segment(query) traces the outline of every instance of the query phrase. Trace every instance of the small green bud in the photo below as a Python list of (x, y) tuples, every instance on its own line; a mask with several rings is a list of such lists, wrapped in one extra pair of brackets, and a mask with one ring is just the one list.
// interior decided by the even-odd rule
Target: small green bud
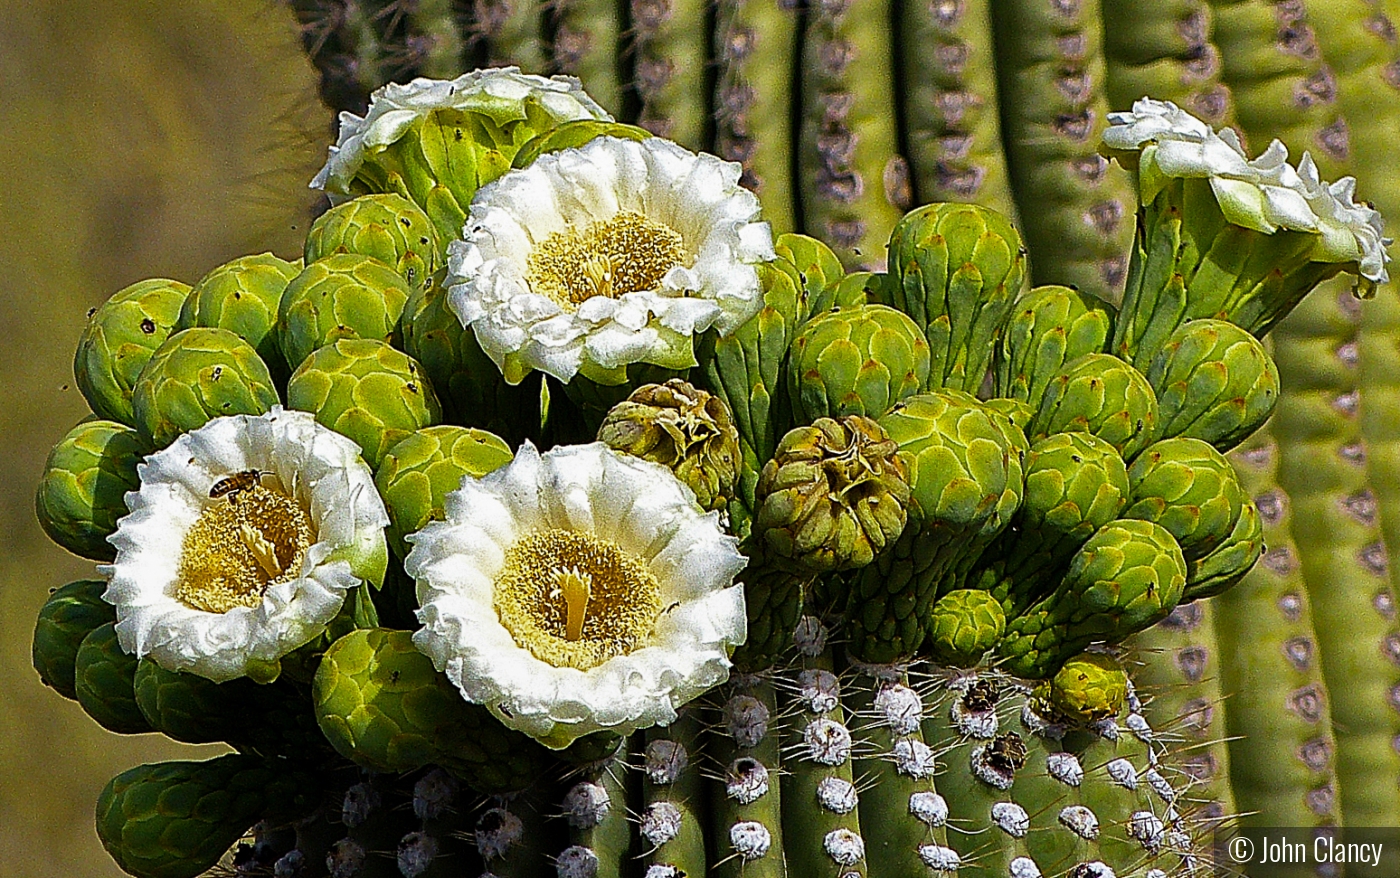
[(332, 254), (310, 264), (288, 284), (279, 305), (278, 328), (279, 345), (287, 362), (295, 369), (315, 350), (337, 340), (349, 338), (373, 339), (393, 344), (399, 340), (400, 319), (409, 295), (409, 287), (402, 276), (380, 260), (355, 253)]
[(1110, 306), (1093, 296), (1065, 286), (1049, 285), (1035, 288), (1015, 304), (998, 345), (994, 374), (996, 395), (1014, 398), (1038, 409), (1049, 382), (1070, 362), (1086, 354), (1104, 352), (1113, 329), (1113, 312)]
[(929, 379), (929, 347), (920, 330), (907, 315), (882, 305), (868, 305), (852, 308), (842, 308), (817, 314), (804, 325), (792, 343), (787, 366), (787, 385), (795, 416), (800, 422), (858, 414), (877, 419), (902, 399), (926, 389)]
[(989, 592), (973, 589), (955, 589), (945, 594), (936, 601), (925, 623), (927, 648), (939, 662), (956, 667), (966, 668), (975, 666), (986, 652), (1000, 640), (1006, 628), (1006, 616), (1000, 603)]
[(70, 583), (54, 591), (39, 612), (34, 633), (32, 649), (32, 663), (44, 683), (68, 699), (76, 699), (75, 679), (77, 655), (82, 641), (97, 628), (115, 621), (114, 608), (100, 597), (106, 589), (106, 581), (84, 580)]
[(150, 279), (133, 284), (119, 291), (91, 313), (79, 342), (74, 362), (74, 372), (77, 385), (92, 409), (99, 417), (135, 426), (131, 391), (138, 376), (156, 349), (167, 339), (178, 321), (182, 306), (191, 290), (188, 285), (168, 279)]
[(1231, 536), (1244, 505), (1249, 502), (1228, 460), (1210, 445), (1198, 439), (1179, 437), (1155, 443), (1143, 451), (1127, 470), (1131, 489), (1129, 504), (1122, 517), (1153, 521), (1165, 527), (1177, 540), (1187, 561), (1194, 562), (1214, 550)]
[(1146, 376), (1159, 397), (1162, 438), (1181, 436), (1202, 439), (1224, 453), (1232, 449), (1260, 427), (1274, 411), (1281, 390), (1278, 369), (1260, 341), (1244, 330), (1226, 321), (1204, 319), (1188, 322), (1176, 330), (1153, 360)]
[(228, 330), (198, 327), (176, 333), (157, 349), (136, 381), (133, 397), (136, 426), (148, 444), (163, 449), (181, 434), (200, 427), (214, 418), (233, 415), (265, 413), (280, 402), (277, 390), (267, 367), (249, 344)]
[(1130, 461), (1158, 436), (1159, 410), (1157, 399), (1147, 379), (1131, 365), (1109, 354), (1087, 354), (1071, 362), (1050, 381), (1026, 435), (1033, 441), (1059, 432), (1088, 432), (1112, 444), (1125, 461)]
[(1053, 677), (1038, 684), (1034, 691), (1035, 706), (1040, 712), (1086, 723), (1117, 717), (1127, 700), (1128, 676), (1121, 663), (1109, 655), (1085, 652), (1067, 661)]
[(1262, 517), (1253, 501), (1246, 500), (1234, 528), (1228, 538), (1208, 554), (1188, 562), (1188, 579), (1182, 603), (1218, 595), (1231, 588), (1248, 574), (1262, 555), (1265, 548)]
[(36, 511), (39, 522), (47, 535), (65, 549), (83, 557), (105, 561), (115, 559), (115, 549), (106, 541), (128, 511), (124, 499), (126, 493), (140, 487), (136, 468), (150, 447), (135, 430), (114, 421), (85, 421), (72, 429), (50, 452), (36, 494)]
[(137, 705), (134, 692), (134, 677), (138, 661), (136, 657), (123, 651), (115, 634), (115, 623), (109, 622), (96, 628), (84, 638), (79, 647), (75, 660), (75, 696), (84, 711), (106, 729), (123, 734), (136, 734), (153, 730)]
[(417, 205), (403, 196), (391, 192), (360, 196), (331, 208), (314, 222), (308, 233), (304, 250), (304, 261), (307, 266), (336, 254), (359, 254), (371, 257), (395, 270), (412, 291), (429, 285), (439, 266), (439, 244), (431, 221)]
[(263, 360), (279, 385), (284, 384), (289, 370), (278, 346), (275, 330), (279, 305), (286, 286), (302, 269), (300, 263), (284, 261), (269, 253), (238, 258), (214, 269), (198, 282), (183, 305), (175, 331), (199, 327), (210, 327), (228, 330), (248, 342)]

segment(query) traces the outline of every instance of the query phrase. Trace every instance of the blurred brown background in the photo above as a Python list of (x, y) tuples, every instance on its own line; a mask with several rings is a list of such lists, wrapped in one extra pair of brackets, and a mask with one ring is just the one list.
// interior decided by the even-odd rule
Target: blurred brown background
[(183, 747), (153, 735), (119, 736), (101, 730), (79, 707), (42, 686), (29, 661), (30, 639), (36, 613), (53, 587), (92, 575), (93, 566), (49, 544), (33, 518), (33, 492), (48, 449), (88, 410), (72, 383), (71, 358), (87, 311), (119, 288), (145, 277), (166, 276), (193, 283), (210, 268), (237, 255), (270, 250), (287, 259), (296, 257), (312, 200), (305, 186), (324, 156), (330, 116), (315, 100), (315, 74), (299, 53), (296, 23), (274, 0), (0, 0), (0, 341), (0, 607), (0, 875), (33, 878), (120, 875), (95, 838), (92, 815), (96, 795), (111, 776), (141, 762), (219, 752), (216, 748)]

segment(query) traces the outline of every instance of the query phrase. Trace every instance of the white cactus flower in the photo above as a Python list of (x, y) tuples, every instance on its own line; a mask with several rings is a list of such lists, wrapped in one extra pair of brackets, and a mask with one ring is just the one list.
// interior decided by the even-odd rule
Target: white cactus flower
[(628, 363), (650, 363), (677, 369), (695, 364), (692, 336), (710, 328), (727, 335), (762, 308), (762, 295), (756, 264), (775, 258), (770, 226), (758, 220), (758, 198), (738, 185), (741, 166), (707, 154), (696, 154), (660, 137), (637, 141), (601, 136), (578, 148), (549, 153), (481, 188), (473, 199), (463, 239), (449, 244), (449, 304), (511, 383), (518, 383), (533, 368), (567, 382), (578, 373), (607, 384), (622, 383)]
[(1205, 123), (1170, 102), (1142, 98), (1129, 112), (1111, 113), (1102, 140), (1109, 153), (1138, 172), (1141, 202), (1149, 205), (1171, 177), (1207, 179), (1225, 218), (1236, 225), (1271, 235), (1280, 229), (1320, 234), (1322, 242), (1311, 257), (1318, 262), (1357, 262), (1359, 276), (1377, 284), (1387, 282), (1386, 255), (1380, 214), (1371, 207), (1353, 202), (1355, 180), (1349, 176), (1329, 185), (1321, 181), (1313, 158), (1305, 152), (1296, 170), (1289, 164), (1287, 146), (1275, 139), (1260, 157), (1250, 160), (1232, 129), (1215, 132)]
[(323, 189), (333, 196), (353, 194), (351, 184), (368, 156), (398, 141), (419, 119), (436, 110), (468, 109), (489, 114), (502, 122), (526, 118), (526, 101), (538, 106), (554, 124), (585, 119), (612, 121), (612, 117), (585, 92), (575, 77), (561, 76), (545, 77), (522, 73), (518, 67), (475, 70), (451, 80), (415, 79), (406, 84), (390, 83), (374, 91), (365, 117), (348, 112), (340, 113), (337, 143), (329, 149), (329, 159), (311, 183), (312, 188)]
[(413, 642), (454, 682), (468, 701), (486, 705), (502, 722), (558, 749), (582, 736), (605, 730), (623, 733), (673, 721), (680, 706), (728, 678), (731, 651), (747, 637), (743, 589), (732, 582), (745, 563), (734, 538), (723, 533), (716, 513), (702, 513), (689, 490), (663, 466), (612, 451), (601, 443), (557, 447), (543, 454), (526, 442), (511, 463), (480, 479), (467, 478), (445, 501), (446, 521), (431, 523), (408, 540), (414, 545), (404, 567), (417, 582), (420, 627)]
[(316, 423), (312, 414), (275, 407), (267, 415), (218, 418), (178, 438), (169, 447), (150, 456), (138, 468), (140, 489), (125, 496), (129, 510), (110, 539), (117, 551), (113, 564), (101, 568), (109, 583), (103, 598), (116, 607), (118, 641), (124, 650), (174, 671), (186, 671), (220, 682), (242, 676), (275, 677), (279, 659), (318, 636), (340, 611), (349, 591), (368, 581), (381, 582), (388, 562), (384, 529), (389, 519), (356, 443)]

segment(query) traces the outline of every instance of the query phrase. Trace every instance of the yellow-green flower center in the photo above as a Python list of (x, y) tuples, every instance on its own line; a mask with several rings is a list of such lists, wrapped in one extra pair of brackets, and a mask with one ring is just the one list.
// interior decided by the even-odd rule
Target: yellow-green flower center
[(222, 614), (236, 607), (258, 607), (268, 586), (297, 577), (306, 551), (316, 538), (310, 518), (300, 505), (285, 495), (258, 484), (210, 503), (187, 533), (182, 545), (175, 598), (195, 609)]
[(527, 261), (527, 279), (533, 292), (548, 296), (570, 312), (587, 299), (600, 295), (615, 298), (630, 292), (656, 289), (669, 270), (687, 262), (683, 238), (677, 231), (635, 212), (622, 212), (607, 220), (593, 223), (582, 229), (554, 233), (534, 248)]
[(588, 670), (638, 647), (649, 635), (661, 610), (661, 585), (642, 560), (626, 552), (613, 543), (590, 534), (563, 530), (549, 530), (529, 534), (516, 541), (506, 552), (503, 567), (494, 584), (494, 604), (500, 620), (518, 644), (539, 659), (555, 666)]

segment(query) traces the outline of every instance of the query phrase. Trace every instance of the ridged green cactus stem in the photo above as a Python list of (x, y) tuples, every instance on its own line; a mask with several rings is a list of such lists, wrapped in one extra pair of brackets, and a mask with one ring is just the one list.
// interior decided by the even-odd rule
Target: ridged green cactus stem
[(708, 18), (709, 4), (700, 0), (629, 0), (633, 58), (633, 85), (641, 102), (638, 125), (693, 150), (704, 149), (711, 140), (711, 72), (707, 63), (710, 36), (705, 28), (697, 25)]
[(1105, 22), (1104, 45), (1109, 103), (1113, 109), (1125, 109), (1142, 96), (1173, 102), (1217, 128), (1232, 123), (1234, 107), (1230, 90), (1221, 83), (1222, 60), (1219, 49), (1212, 42), (1212, 11), (1206, 0), (1178, 0), (1149, 4), (1136, 3), (1131, 0), (1101, 0)]
[(1111, 306), (1081, 291), (1058, 285), (1045, 285), (1032, 290), (1017, 301), (1002, 331), (994, 359), (994, 390), (996, 396), (1019, 400), (1034, 409), (1038, 408), (1049, 383), (1068, 363), (1087, 354), (1104, 352), (1112, 332), (1113, 314)]
[(1129, 642), (1140, 663), (1133, 671), (1134, 682), (1143, 702), (1143, 715), (1180, 753), (1176, 761), (1181, 777), (1170, 777), (1182, 791), (1180, 810), (1190, 814), (1201, 829), (1211, 832), (1239, 816), (1232, 787), (1230, 740), (1225, 714), (1235, 706), (1235, 694), (1226, 699), (1222, 684), (1222, 654), (1215, 635), (1216, 601), (1203, 600), (1178, 606), (1164, 621), (1134, 636)]
[(885, 246), (892, 228), (912, 202), (907, 161), (898, 153), (894, 113), (892, 20), (890, 0), (821, 0), (809, 7), (802, 42), (801, 129), (798, 144), (797, 171), (805, 231), (830, 244), (848, 266), (879, 270), (885, 267)]
[(1355, 359), (1346, 353), (1355, 343), (1358, 317), (1346, 285), (1333, 282), (1308, 298), (1277, 330), (1275, 351), (1285, 392), (1275, 417), (1275, 433), (1280, 437), (1279, 482), (1292, 500), (1294, 535), (1311, 602), (1324, 678), (1328, 681), (1334, 723), (1347, 734), (1337, 753), (1337, 775), (1343, 823), (1359, 825), (1387, 825), (1400, 819), (1400, 786), (1380, 779), (1400, 776), (1400, 752), (1393, 744), (1400, 732), (1400, 632), (1395, 621), (1384, 542), (1378, 524), (1375, 497), (1366, 482), (1365, 449), (1358, 421), (1359, 394)]
[(645, 748), (640, 755), (643, 795), (639, 829), (642, 839), (643, 862), (647, 867), (668, 866), (686, 875), (705, 875), (708, 863), (705, 841), (708, 812), (699, 746), (703, 729), (696, 708), (684, 708), (676, 721), (667, 726), (647, 730)]
[(909, 154), (916, 203), (949, 202), (972, 202), (991, 207), (1015, 221), (1016, 210), (1003, 151), (989, 0), (961, 0), (950, 3), (912, 3), (899, 6), (900, 61), (899, 76), (904, 88), (897, 92)]
[(1240, 583), (1211, 602), (1219, 607), (1214, 619), (1222, 693), (1228, 697), (1224, 714), (1230, 739), (1231, 783), (1242, 826), (1329, 826), (1340, 818), (1335, 767), (1336, 740), (1331, 715), (1331, 701), (1322, 671), (1320, 650), (1307, 585), (1292, 532), (1292, 502), (1277, 481), (1279, 449), (1268, 425), (1230, 455), (1241, 483), (1260, 511), (1268, 548), (1260, 562)]
[(626, 872), (626, 863), (632, 859), (632, 824), (626, 807), (628, 783), (628, 746), (624, 739), (611, 755), (581, 767), (566, 777), (562, 813), (568, 828), (567, 846), (554, 857), (557, 869), (567, 874), (595, 875), (599, 878), (621, 878)]
[[(525, 73), (543, 74), (548, 72), (549, 58), (544, 36), (547, 7), (543, 4), (529, 0), (473, 0), (470, 36), (485, 42), (485, 66), (518, 65)], [(456, 7), (456, 3), (446, 2), (445, 6)]]
[(725, 878), (785, 878), (787, 872), (779, 779), (781, 741), (776, 689), (772, 680), (754, 675), (738, 675), (716, 692), (716, 708), (710, 717), (714, 727), (706, 736), (705, 752), (714, 760), (710, 767), (714, 778), (710, 791), (709, 847), (716, 853), (709, 874)]
[(829, 630), (815, 617), (808, 615), (800, 618), (797, 645), (798, 660), (793, 690), (788, 693), (783, 712), (783, 751), (781, 783), (785, 853), (791, 875), (848, 874), (867, 875), (866, 842), (857, 805), (861, 797), (857, 784), (860, 779), (853, 763), (852, 719), (843, 703), (850, 683), (834, 674)]
[(798, 624), (814, 585), (812, 574), (794, 573), (787, 564), (781, 565), (767, 562), (759, 547), (750, 545), (751, 561), (738, 578), (743, 583), (748, 621), (748, 637), (745, 643), (735, 649), (732, 659), (736, 668), (743, 672), (764, 672), (789, 655)]
[(872, 876), (928, 874), (921, 855), (926, 846), (948, 847), (947, 828), (939, 821), (930, 822), (921, 807), (939, 795), (934, 776), (937, 766), (935, 749), (925, 739), (922, 723), (927, 712), (922, 693), (912, 685), (907, 669), (899, 665), (858, 666), (858, 673), (848, 686), (847, 705), (852, 714), (857, 746), (854, 768), (860, 783), (860, 817), (865, 828), (865, 852)]
[(909, 314), (928, 340), (932, 359), (929, 387), (946, 387), (974, 394), (980, 391), (1004, 326), (1027, 280), (1025, 250), (1020, 236), (1008, 218), (981, 206), (960, 204), (930, 204), (909, 213), (896, 224), (889, 242), (889, 303)]
[(623, 55), (620, 51), (624, 26), (622, 5), (612, 0), (564, 0), (554, 5), (552, 25), (554, 30), (552, 67), (562, 73), (578, 77), (586, 86), (589, 95), (609, 112), (616, 115), (622, 111), (627, 78), (623, 70)]
[(764, 0), (721, 0), (717, 3), (715, 48), (718, 66), (715, 88), (715, 150), (721, 157), (743, 163), (742, 183), (761, 197), (765, 217), (779, 234), (793, 231), (800, 224), (792, 171), (795, 135), (791, 109), (792, 96), (796, 93), (799, 4)]
[(1127, 176), (1096, 152), (1109, 109), (1102, 52), (1104, 20), (1098, 0), (1064, 3), (1047, 0), (992, 0), (1003, 130), (1009, 168), (1027, 243), (1034, 255), (1033, 279), (1036, 284), (1062, 283), (1115, 303), (1121, 296), (1128, 266), (1126, 256), (1132, 236), (1133, 197)]

